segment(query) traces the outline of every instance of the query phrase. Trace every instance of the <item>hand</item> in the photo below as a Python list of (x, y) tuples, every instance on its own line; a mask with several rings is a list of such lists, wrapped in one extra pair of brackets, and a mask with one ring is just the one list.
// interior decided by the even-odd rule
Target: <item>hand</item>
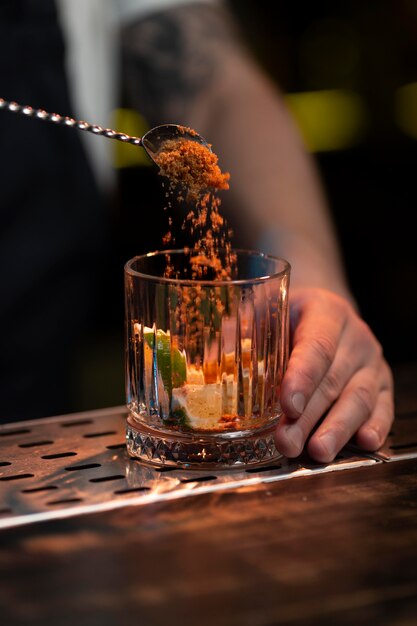
[(284, 416), (278, 425), (275, 437), (278, 450), (285, 456), (294, 457), (300, 454), (310, 434), (321, 418), (325, 417), (309, 440), (307, 446), (309, 455), (316, 461), (327, 463), (332, 461), (344, 445), (355, 435), (357, 444), (365, 450), (374, 451), (382, 445), (387, 436), (394, 418), (393, 381), (390, 369), (383, 357), (382, 348), (372, 332), (348, 301), (332, 292), (321, 289), (297, 289), (292, 293), (290, 302), (291, 320), (292, 350), (282, 385), (281, 400)]

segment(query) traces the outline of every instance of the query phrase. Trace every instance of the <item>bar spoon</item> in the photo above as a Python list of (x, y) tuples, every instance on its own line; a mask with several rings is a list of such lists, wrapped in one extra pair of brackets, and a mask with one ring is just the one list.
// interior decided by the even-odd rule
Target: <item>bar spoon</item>
[(130, 136), (112, 129), (106, 128), (70, 117), (48, 112), (42, 109), (37, 109), (27, 105), (23, 105), (0, 98), (0, 108), (32, 118), (38, 119), (56, 124), (78, 129), (83, 131), (128, 143), (144, 148), (150, 158), (158, 165), (155, 158), (162, 147), (167, 140), (184, 139), (195, 141), (202, 144), (211, 150), (211, 147), (203, 137), (190, 128), (177, 124), (163, 124), (150, 129), (141, 137)]

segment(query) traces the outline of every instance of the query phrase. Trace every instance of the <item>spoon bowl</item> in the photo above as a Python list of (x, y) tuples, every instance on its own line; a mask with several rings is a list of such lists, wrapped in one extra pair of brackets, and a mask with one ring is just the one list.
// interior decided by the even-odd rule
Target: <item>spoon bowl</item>
[(176, 124), (164, 124), (153, 128), (146, 132), (141, 139), (141, 144), (151, 159), (158, 165), (157, 156), (164, 146), (167, 141), (178, 140), (190, 140), (201, 144), (211, 151), (211, 147), (206, 140), (192, 129)]

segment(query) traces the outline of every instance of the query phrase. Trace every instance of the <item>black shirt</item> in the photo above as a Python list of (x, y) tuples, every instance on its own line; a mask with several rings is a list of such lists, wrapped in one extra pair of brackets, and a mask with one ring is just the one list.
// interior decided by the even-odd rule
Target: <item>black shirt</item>
[[(100, 196), (78, 132), (34, 119), (30, 119), (2, 110), (0, 116), (0, 422), (37, 417), (71, 411), (71, 369), (75, 349), (93, 313), (95, 291), (108, 225), (108, 210)], [(0, 97), (67, 115), (73, 115), (64, 67), (65, 49), (54, 3), (50, 0), (0, 0)]]

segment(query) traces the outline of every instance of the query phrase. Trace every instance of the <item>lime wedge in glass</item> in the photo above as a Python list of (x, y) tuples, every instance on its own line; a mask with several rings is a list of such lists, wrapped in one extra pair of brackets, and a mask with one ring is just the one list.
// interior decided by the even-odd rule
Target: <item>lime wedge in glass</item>
[(170, 333), (159, 329), (155, 333), (153, 329), (145, 326), (144, 331), (144, 338), (149, 347), (153, 350), (156, 338), (156, 348), (157, 366), (163, 382), (166, 391), (171, 395), (173, 388), (180, 387), (186, 382), (186, 359), (185, 355), (177, 349), (171, 350), (171, 340)]

